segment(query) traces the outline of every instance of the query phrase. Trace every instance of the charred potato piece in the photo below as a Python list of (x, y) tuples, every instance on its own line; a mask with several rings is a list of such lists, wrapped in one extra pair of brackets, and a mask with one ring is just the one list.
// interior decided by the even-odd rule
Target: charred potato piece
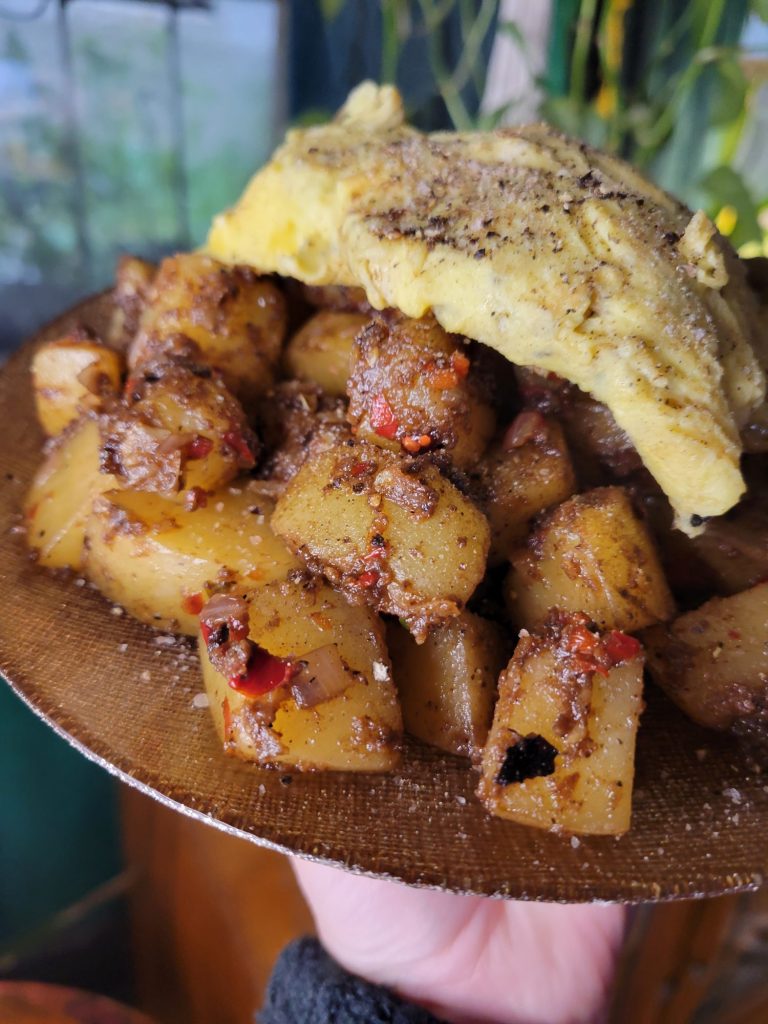
[(259, 591), (258, 597), (247, 603), (247, 626), (251, 649), (245, 680), (231, 682), (212, 664), (208, 648), (217, 638), (199, 641), (204, 680), (217, 732), (227, 752), (248, 761), (303, 770), (318, 769), (380, 772), (394, 768), (398, 762), (402, 723), (380, 621), (368, 608), (352, 606), (328, 586), (317, 580), (273, 583)]
[(255, 463), (256, 439), (248, 425), (242, 407), (217, 377), (207, 370), (193, 371), (185, 367), (165, 364), (146, 368), (144, 373), (129, 380), (124, 402), (114, 408), (104, 422), (103, 467), (115, 475), (124, 487), (170, 495), (183, 491), (212, 491), (226, 484), (244, 469), (252, 468)]
[(675, 607), (651, 537), (644, 523), (638, 518), (626, 493), (620, 488), (598, 488), (573, 497), (546, 515), (523, 548), (515, 552), (506, 586), (508, 605), (513, 622), (531, 629), (544, 622), (551, 608), (574, 612), (585, 611), (600, 628), (634, 631), (674, 616)]
[(287, 316), (284, 297), (276, 285), (245, 266), (227, 266), (200, 253), (185, 253), (162, 261), (152, 285), (140, 320), (138, 332), (129, 352), (129, 366), (133, 371), (145, 365), (167, 360), (206, 365), (220, 372), (230, 391), (247, 404), (255, 400), (271, 387), (285, 334)]
[(300, 563), (270, 529), (269, 520), (274, 504), (252, 483), (244, 480), (240, 485), (212, 495), (204, 505), (191, 511), (157, 494), (111, 490), (94, 502), (87, 524), (86, 574), (107, 598), (125, 608), (134, 617), (157, 628), (176, 629), (194, 637), (198, 631), (198, 616), (210, 587), (233, 587), (243, 592), (256, 589), (273, 580), (282, 579)]
[(497, 677), (508, 656), (500, 631), (493, 623), (465, 610), (453, 620), (433, 629), (423, 644), (419, 645), (406, 630), (394, 623), (388, 628), (388, 644), (401, 703), (406, 731), (420, 740), (453, 754), (476, 758), (485, 744), (493, 713)]
[(134, 256), (124, 255), (118, 260), (113, 298), (114, 306), (109, 331), (109, 342), (123, 352), (135, 336), (157, 267), (154, 264)]
[(622, 633), (597, 634), (588, 628), (586, 615), (554, 616), (540, 634), (522, 633), (513, 657), (499, 679), (499, 696), (489, 740), (483, 755), (479, 797), (491, 814), (529, 826), (587, 834), (619, 835), (630, 827), (636, 732), (642, 707), (643, 664), (641, 644)]
[(315, 383), (330, 395), (344, 396), (350, 371), (351, 356), (357, 334), (368, 324), (370, 317), (360, 313), (325, 310), (314, 315), (291, 339), (286, 348), (284, 362), (288, 373), (295, 378)]
[(346, 419), (346, 404), (343, 399), (327, 396), (317, 385), (300, 381), (284, 381), (276, 386), (262, 401), (259, 411), (259, 428), (269, 455), (260, 469), (260, 475), (271, 480), (286, 483), (293, 478), (306, 460), (351, 438), (351, 429)]
[(445, 450), (459, 467), (470, 467), (486, 447), (494, 428), (494, 412), (481, 393), (473, 374), (467, 347), (444, 331), (431, 316), (417, 321), (394, 315), (377, 317), (359, 334), (353, 354), (348, 389), (350, 399), (349, 418), (358, 437), (383, 447), (415, 454), (426, 451)]
[(99, 450), (101, 442), (98, 423), (95, 417), (87, 416), (69, 426), (56, 440), (36, 474), (24, 503), (24, 512), (29, 546), (35, 553), (40, 564), (50, 568), (71, 568), (79, 571), (82, 565), (87, 520), (94, 498), (103, 491), (115, 486), (115, 478), (100, 472)]
[(682, 615), (670, 623), (646, 630), (643, 635), (648, 654), (648, 665), (652, 678), (689, 717), (703, 726), (749, 735), (764, 741), (768, 739), (768, 583), (762, 583), (746, 591), (723, 598), (714, 598), (695, 610)]
[(327, 451), (305, 463), (280, 497), (272, 521), (273, 528), (306, 563), (356, 600), (402, 617), (419, 640), (424, 638), (429, 627), (458, 615), (484, 574), (489, 543), (489, 526), (480, 511), (427, 460), (410, 460), (366, 443), (350, 443)]
[(120, 355), (97, 341), (89, 331), (77, 330), (61, 338), (41, 345), (33, 356), (31, 370), (37, 416), (46, 434), (51, 437), (59, 434), (85, 412), (101, 410), (107, 397), (115, 397), (119, 393), (123, 368)]
[(528, 533), (533, 516), (569, 498), (577, 489), (575, 474), (561, 429), (554, 419), (544, 417), (536, 411), (525, 411), (518, 415), (501, 439), (490, 448), (480, 462), (479, 477), (484, 496), (483, 506), (491, 527), (490, 563), (506, 562)]

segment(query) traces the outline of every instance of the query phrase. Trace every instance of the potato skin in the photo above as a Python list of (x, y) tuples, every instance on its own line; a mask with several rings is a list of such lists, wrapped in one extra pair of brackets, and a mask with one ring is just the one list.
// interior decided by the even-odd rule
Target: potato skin
[(729, 730), (767, 742), (768, 738), (768, 583), (764, 582), (741, 593), (708, 601), (696, 610), (683, 614), (673, 621), (644, 631), (643, 638), (648, 654), (648, 668), (653, 679), (688, 716), (703, 726), (720, 730)]
[(568, 612), (586, 612), (600, 628), (632, 632), (675, 615), (675, 607), (651, 536), (645, 525), (637, 516), (627, 495), (620, 487), (594, 489), (569, 499), (544, 517), (525, 545), (514, 554), (506, 586), (507, 603), (513, 622), (530, 629), (542, 624), (553, 606)]
[(289, 375), (298, 379), (315, 383), (330, 395), (345, 396), (355, 338), (369, 322), (371, 317), (362, 313), (322, 310), (309, 319), (287, 344), (284, 357), (284, 364)]
[(285, 299), (277, 286), (248, 267), (228, 266), (200, 253), (183, 253), (163, 260), (149, 290), (128, 359), (131, 371), (159, 361), (178, 361), (190, 364), (203, 364), (219, 371), (230, 391), (248, 405), (272, 386), (285, 335), (287, 316)]
[(363, 442), (352, 442), (327, 451), (305, 463), (279, 499), (272, 522), (273, 527), (315, 572), (322, 573), (354, 601), (367, 603), (378, 609), (402, 617), (419, 640), (425, 637), (429, 627), (459, 614), (484, 574), (489, 543), (489, 529), (483, 514), (427, 460), (411, 460)]
[(120, 354), (102, 344), (88, 331), (77, 330), (61, 338), (41, 345), (34, 354), (31, 368), (33, 389), (37, 416), (48, 437), (57, 435), (84, 413), (101, 410), (109, 398), (116, 397), (120, 390), (123, 365)]
[(382, 622), (369, 608), (349, 606), (345, 598), (318, 580), (295, 578), (267, 584), (249, 604), (249, 638), (276, 657), (300, 658), (331, 643), (355, 677), (345, 691), (310, 708), (299, 707), (289, 695), (272, 692), (263, 698), (252, 698), (234, 689), (212, 665), (201, 639), (199, 645), (203, 676), (216, 729), (227, 753), (247, 761), (302, 770), (346, 770), (379, 772), (394, 769), (399, 762), (402, 722), (384, 639)]
[[(617, 643), (586, 628), (586, 616), (557, 614), (537, 634), (524, 633), (507, 668), (499, 678), (499, 696), (489, 739), (483, 754), (482, 776), (477, 795), (492, 814), (529, 826), (587, 834), (620, 835), (630, 826), (635, 740), (642, 706), (643, 664), (641, 644), (621, 634)], [(587, 648), (602, 664), (602, 672), (591, 668)]]
[(509, 650), (498, 627), (493, 623), (464, 610), (456, 618), (433, 629), (423, 644), (418, 644), (408, 632), (396, 623), (389, 623), (387, 638), (407, 732), (427, 743), (453, 754), (477, 758), (486, 741), (493, 713), (498, 675), (508, 658)]
[(394, 450), (403, 449), (414, 455), (424, 451), (445, 450), (457, 466), (470, 467), (485, 448), (493, 432), (495, 419), (491, 405), (481, 393), (471, 369), (469, 350), (457, 339), (447, 334), (432, 317), (413, 320), (393, 314), (375, 318), (358, 336), (352, 358), (351, 371), (347, 387), (350, 399), (349, 418), (356, 434), (361, 439)]

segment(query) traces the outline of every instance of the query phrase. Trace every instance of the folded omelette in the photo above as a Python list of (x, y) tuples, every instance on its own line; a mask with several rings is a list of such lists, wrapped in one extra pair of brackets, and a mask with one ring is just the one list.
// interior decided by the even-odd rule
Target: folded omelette
[(672, 503), (679, 527), (693, 533), (706, 517), (725, 513), (743, 495), (740, 431), (766, 399), (767, 339), (760, 334), (758, 311), (739, 258), (702, 212), (693, 214), (623, 162), (540, 125), (482, 133), (421, 133), (405, 124), (401, 99), (395, 88), (364, 83), (355, 90), (332, 123), (291, 131), (266, 167), (254, 177), (237, 206), (215, 219), (206, 247), (213, 256), (317, 284), (361, 285), (374, 308), (395, 307), (414, 319), (432, 311), (443, 328), (492, 346), (514, 363), (556, 373), (607, 405)]

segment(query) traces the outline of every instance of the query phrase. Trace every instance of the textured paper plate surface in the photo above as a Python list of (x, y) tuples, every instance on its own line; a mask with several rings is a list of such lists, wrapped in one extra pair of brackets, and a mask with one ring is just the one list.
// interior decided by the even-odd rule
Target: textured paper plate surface
[(651, 693), (639, 736), (633, 828), (626, 837), (569, 839), (489, 818), (473, 797), (475, 777), (464, 762), (413, 743), (407, 747), (400, 773), (382, 776), (324, 773), (291, 776), (235, 762), (221, 753), (207, 712), (192, 703), (202, 686), (194, 652), (183, 642), (175, 642), (120, 614), (83, 582), (51, 575), (31, 563), (17, 529), (23, 493), (40, 459), (41, 434), (35, 420), (27, 370), (33, 346), (79, 320), (99, 329), (108, 308), (108, 297), (99, 297), (67, 314), (26, 346), (0, 374), (2, 534), (0, 538), (0, 670), (15, 690), (38, 714), (82, 752), (130, 784), (185, 813), (250, 840), (375, 875), (462, 892), (557, 901), (612, 900), (634, 901), (709, 895), (754, 888), (762, 883), (768, 845), (768, 782), (733, 741), (694, 727), (657, 693)]

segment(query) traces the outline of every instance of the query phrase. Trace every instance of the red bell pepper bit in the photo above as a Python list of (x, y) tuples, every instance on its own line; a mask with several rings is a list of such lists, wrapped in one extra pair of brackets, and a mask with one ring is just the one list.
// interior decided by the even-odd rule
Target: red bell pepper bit
[(368, 588), (374, 586), (378, 581), (380, 577), (380, 573), (376, 570), (372, 569), (363, 572), (357, 577), (356, 581), (357, 585)]
[(642, 651), (642, 644), (635, 638), (617, 630), (613, 630), (603, 639), (603, 646), (607, 655), (612, 661), (614, 665), (635, 659)]
[[(203, 594), (198, 592), (184, 596), (182, 600), (182, 609), (189, 614), (198, 615), (203, 607), (204, 601)], [(201, 624), (201, 629), (203, 633), (204, 640), (207, 641), (208, 637), (205, 633), (206, 629), (210, 636), (210, 629)]]
[(295, 663), (288, 659), (279, 657), (270, 653), (255, 644), (253, 651), (249, 659), (246, 674), (233, 677), (228, 680), (230, 686), (239, 693), (252, 697), (261, 696), (288, 682), (295, 673), (296, 669)]
[(195, 460), (205, 458), (213, 450), (214, 444), (212, 440), (202, 435), (197, 435), (184, 447), (184, 454), (188, 460)]
[(383, 394), (377, 394), (372, 400), (370, 412), (370, 422), (375, 433), (387, 439), (395, 439), (399, 424), (389, 403)]
[(232, 430), (227, 432), (223, 435), (223, 441), (229, 447), (239, 456), (240, 460), (244, 467), (249, 467), (254, 465), (255, 459), (246, 439), (241, 432)]

